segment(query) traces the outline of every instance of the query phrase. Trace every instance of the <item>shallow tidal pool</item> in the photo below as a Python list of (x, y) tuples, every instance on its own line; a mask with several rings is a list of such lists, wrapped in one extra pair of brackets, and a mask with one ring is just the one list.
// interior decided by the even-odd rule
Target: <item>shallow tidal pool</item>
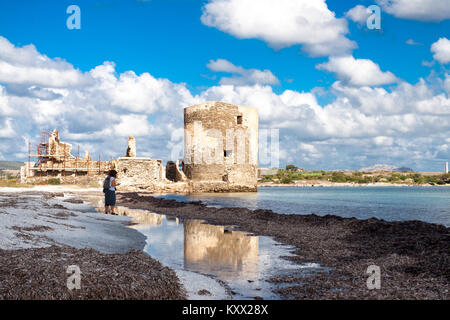
[(146, 244), (144, 251), (164, 265), (174, 269), (185, 287), (190, 299), (281, 299), (273, 290), (289, 284), (276, 284), (266, 281), (273, 277), (288, 274), (303, 276), (324, 269), (315, 263), (308, 263), (301, 266), (281, 257), (292, 256), (293, 247), (278, 243), (269, 237), (258, 236), (235, 230), (234, 226), (220, 226), (207, 224), (199, 220), (189, 220), (181, 221), (177, 218), (158, 214), (145, 210), (118, 207), (120, 215), (132, 217), (131, 227), (139, 231), (147, 237)]

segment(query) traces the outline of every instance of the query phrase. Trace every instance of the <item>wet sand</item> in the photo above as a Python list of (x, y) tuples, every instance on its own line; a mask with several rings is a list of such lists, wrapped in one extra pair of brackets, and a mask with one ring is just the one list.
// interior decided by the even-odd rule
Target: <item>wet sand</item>
[[(150, 210), (157, 213), (175, 216), (184, 219), (202, 219), (211, 224), (238, 226), (240, 230), (260, 235), (270, 236), (281, 243), (296, 246), (295, 256), (289, 258), (298, 263), (317, 263), (332, 270), (328, 272), (318, 272), (307, 276), (296, 274), (270, 279), (275, 283), (287, 283), (275, 292), (288, 299), (450, 299), (450, 228), (439, 225), (416, 221), (388, 222), (379, 219), (359, 220), (355, 218), (342, 218), (337, 216), (297, 215), (278, 214), (268, 210), (251, 210), (244, 208), (218, 208), (208, 207), (199, 202), (191, 202), (187, 203), (153, 197), (149, 194), (121, 193), (117, 195), (119, 204), (131, 208)], [(381, 271), (381, 288), (369, 290), (367, 286), (367, 268), (372, 265), (379, 266)]]

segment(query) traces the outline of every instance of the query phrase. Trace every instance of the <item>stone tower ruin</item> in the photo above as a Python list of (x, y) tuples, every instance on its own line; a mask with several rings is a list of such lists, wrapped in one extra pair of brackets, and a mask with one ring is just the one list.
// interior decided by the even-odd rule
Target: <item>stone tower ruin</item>
[(221, 102), (208, 102), (185, 108), (184, 113), (185, 142), (183, 170), (190, 183), (191, 191), (196, 192), (224, 192), (257, 191), (258, 143), (258, 114), (257, 109), (248, 107), (238, 106)]
[(134, 137), (133, 136), (129, 136), (128, 142), (128, 146), (126, 152), (126, 157), (136, 157), (136, 141)]
[[(79, 146), (77, 156), (71, 154), (72, 145), (60, 141), (58, 130), (41, 133), (41, 142), (37, 146), (37, 154), (31, 154), (31, 143), (29, 147), (28, 161), (21, 169), (21, 181), (44, 182), (52, 178), (59, 178), (61, 183), (88, 184), (95, 182), (101, 184), (106, 173), (113, 169), (117, 171), (120, 182), (120, 190), (170, 193), (213, 192), (257, 192), (258, 160), (258, 109), (221, 102), (208, 102), (201, 104), (184, 108), (184, 158), (167, 162), (164, 168), (163, 160), (136, 156), (136, 139), (130, 135), (125, 156), (101, 162), (101, 154), (96, 161), (91, 158), (88, 152), (84, 158), (79, 157)], [(32, 162), (32, 157), (39, 160)]]

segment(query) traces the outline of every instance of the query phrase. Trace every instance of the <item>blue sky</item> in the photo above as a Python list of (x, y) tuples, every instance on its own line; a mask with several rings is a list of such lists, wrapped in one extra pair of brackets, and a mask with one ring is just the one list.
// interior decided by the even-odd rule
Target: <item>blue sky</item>
[[(50, 57), (61, 57), (85, 72), (105, 61), (115, 61), (117, 73), (133, 69), (136, 73), (148, 72), (157, 77), (167, 78), (174, 82), (187, 82), (194, 91), (199, 87), (216, 84), (201, 75), (211, 75), (206, 65), (210, 59), (224, 58), (246, 68), (269, 69), (281, 79), (282, 83), (278, 91), (288, 89), (308, 91), (315, 87), (334, 82), (334, 77), (315, 68), (316, 63), (326, 61), (326, 57), (312, 58), (300, 51), (300, 45), (274, 51), (265, 43), (256, 39), (241, 40), (201, 23), (202, 5), (207, 1), (183, 0), (162, 0), (140, 1), (129, 0), (77, 1), (2, 1), (0, 9), (0, 28), (2, 35), (18, 46), (33, 43), (40, 52)], [(383, 32), (373, 31), (350, 24), (350, 38), (357, 41), (359, 47), (354, 53), (355, 57), (371, 59), (377, 62), (383, 70), (388, 69), (406, 81), (415, 82), (429, 73), (430, 69), (421, 65), (422, 60), (432, 61), (432, 55), (428, 47), (440, 37), (447, 35), (450, 28), (450, 20), (439, 23), (431, 23), (397, 19), (389, 14), (382, 14)], [(68, 16), (65, 9), (71, 4), (79, 4), (82, 14), (82, 30), (68, 30), (65, 23)], [(375, 1), (327, 1), (328, 7), (340, 17), (357, 4), (371, 5)], [(404, 43), (410, 38), (423, 45), (411, 46)], [(291, 84), (284, 79), (294, 79)]]
[[(161, 97), (146, 104), (145, 99), (133, 101), (105, 92), (102, 104), (85, 85), (78, 84), (63, 86), (39, 82), (9, 73), (0, 78), (0, 84), (3, 88), (3, 112), (0, 116), (0, 156), (6, 159), (24, 159), (25, 151), (13, 152), (11, 145), (23, 145), (23, 139), (36, 139), (40, 129), (51, 129), (58, 124), (69, 142), (79, 143), (94, 154), (101, 153), (105, 156), (119, 156), (123, 148), (107, 141), (116, 134), (97, 124), (104, 109), (109, 123), (125, 130), (116, 137), (125, 144), (125, 137), (131, 134), (137, 135), (138, 144), (150, 134), (155, 138), (140, 144), (143, 155), (168, 159), (180, 134), (172, 134), (183, 124), (172, 108), (179, 111), (188, 103), (203, 102), (206, 98), (231, 99), (233, 103), (253, 103), (264, 100), (264, 106), (252, 105), (262, 109), (262, 127), (280, 129), (280, 165), (290, 162), (309, 169), (356, 169), (379, 162), (412, 167), (418, 170), (440, 171), (444, 160), (450, 158), (448, 80), (447, 43), (443, 41), (437, 45), (440, 55), (431, 49), (434, 43), (449, 37), (450, 23), (448, 10), (438, 10), (440, 5), (450, 5), (447, 0), (422, 0), (419, 12), (402, 0), (396, 0), (390, 5), (381, 0), (365, 1), (315, 0), (322, 14), (335, 13), (327, 22), (332, 26), (315, 25), (314, 11), (302, 8), (304, 0), (292, 0), (296, 5), (283, 13), (292, 12), (292, 30), (277, 30), (283, 24), (267, 10), (257, 17), (262, 28), (247, 24), (255, 17), (244, 17), (242, 30), (234, 28), (248, 12), (233, 0), (181, 0), (23, 1), (0, 2), (0, 35), (13, 46), (17, 56), (22, 55), (24, 46), (34, 44), (36, 57), (41, 55), (56, 63), (49, 69), (77, 71), (79, 79), (90, 77), (92, 70), (106, 62), (114, 63), (113, 72), (115, 85), (121, 85), (120, 75), (133, 70), (138, 89)], [(354, 7), (376, 4), (381, 7), (381, 30), (369, 30), (363, 22), (346, 14)], [(322, 43), (328, 48), (319, 54), (307, 45), (316, 44), (295, 22), (300, 18), (310, 19), (311, 29), (319, 37), (342, 26), (347, 29)], [(81, 30), (69, 30), (66, 26), (66, 8), (73, 3), (81, 8)], [(347, 129), (328, 130), (334, 114), (356, 113), (344, 119), (335, 118)], [(369, 70), (381, 81), (364, 79), (362, 61), (371, 61)], [(277, 80), (250, 80), (255, 69)], [(298, 130), (308, 126), (307, 112), (314, 112), (316, 126)], [(58, 110), (59, 124), (57, 117), (46, 122), (41, 118), (49, 115), (51, 108)], [(286, 97), (291, 91), (298, 95), (300, 104), (287, 102)], [(44, 109), (41, 116), (25, 118), (27, 111)], [(285, 109), (296, 118), (269, 115)], [(12, 112), (16, 105), (28, 105), (20, 115)], [(18, 66), (22, 61), (10, 61), (0, 50), (0, 59)], [(230, 73), (229, 64), (244, 70), (242, 74)], [(156, 81), (154, 86), (141, 76), (147, 73)], [(208, 25), (201, 17), (207, 14), (215, 19)], [(355, 43), (335, 50), (334, 44)], [(97, 110), (99, 119), (89, 120), (94, 115), (88, 110)], [(219, 58), (229, 63), (228, 68), (217, 63)], [(147, 128), (136, 131), (133, 121)], [(227, 5), (223, 11), (214, 9), (223, 2)], [(54, 98), (42, 98), (42, 94), (51, 92)], [(310, 103), (310, 110), (300, 110), (305, 103)], [(380, 110), (374, 110), (373, 103), (380, 103)], [(291, 5), (285, 1), (279, 1), (278, 6)], [(59, 66), (60, 58), (70, 65)], [(165, 94), (156, 91), (167, 85)], [(35, 63), (27, 62), (22, 67), (32, 67)], [(44, 80), (47, 68), (40, 69)], [(327, 109), (324, 116), (318, 108)], [(279, 44), (287, 36), (288, 43)], [(404, 128), (394, 125), (398, 120)], [(61, 110), (66, 103), (68, 110)]]

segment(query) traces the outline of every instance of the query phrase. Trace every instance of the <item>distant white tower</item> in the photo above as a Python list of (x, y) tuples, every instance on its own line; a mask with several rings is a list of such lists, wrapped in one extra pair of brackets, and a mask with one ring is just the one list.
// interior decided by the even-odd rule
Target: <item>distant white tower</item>
[(447, 174), (449, 172), (448, 167), (448, 162), (446, 162), (445, 165), (445, 174)]

